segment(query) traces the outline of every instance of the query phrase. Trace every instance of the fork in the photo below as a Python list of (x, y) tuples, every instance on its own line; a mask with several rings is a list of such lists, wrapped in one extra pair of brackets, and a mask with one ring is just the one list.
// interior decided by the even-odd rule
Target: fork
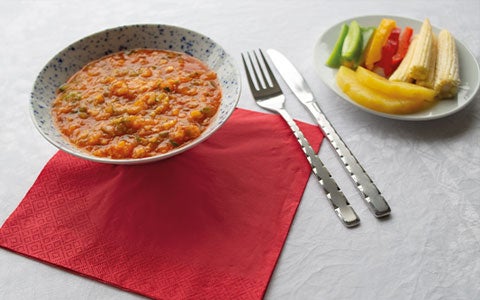
[(260, 60), (256, 52), (241, 54), (249, 86), (257, 105), (263, 108), (280, 114), (290, 127), (301, 146), (316, 178), (325, 191), (327, 198), (333, 206), (335, 212), (345, 226), (350, 227), (358, 225), (360, 220), (343, 193), (329, 172), (315, 152), (285, 108), (285, 97), (261, 50), (259, 49)]

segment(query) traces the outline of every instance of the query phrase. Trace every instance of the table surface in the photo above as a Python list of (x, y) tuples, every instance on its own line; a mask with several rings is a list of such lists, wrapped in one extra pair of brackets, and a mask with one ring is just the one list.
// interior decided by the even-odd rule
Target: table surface
[[(394, 1), (301, 1), (261, 1), (253, 0), (231, 1), (119, 1), (1, 0), (0, 5), (0, 94), (2, 104), (0, 138), (2, 145), (0, 149), (0, 224), (13, 212), (46, 163), (57, 150), (42, 138), (31, 123), (28, 105), (30, 92), (37, 74), (50, 58), (69, 44), (87, 35), (108, 28), (126, 24), (147, 23), (164, 23), (189, 28), (209, 36), (221, 44), (241, 64), (240, 52), (258, 48), (275, 48), (288, 56), (305, 76), (326, 115), (380, 189), (392, 208), (392, 216), (381, 221), (372, 216), (330, 147), (326, 142), (319, 153), (362, 220), (360, 227), (348, 229), (340, 225), (312, 174), (266, 294), (267, 299), (480, 299), (480, 113), (480, 94), (465, 109), (449, 117), (425, 122), (412, 122), (387, 119), (364, 112), (336, 96), (319, 78), (313, 66), (313, 48), (320, 35), (332, 25), (345, 19), (363, 15), (398, 15), (422, 20), (428, 17), (434, 26), (449, 29), (473, 54), (478, 62), (480, 55), (480, 0), (449, 0), (431, 1), (422, 5), (413, 0)], [(136, 299), (141, 297), (0, 249), (0, 299)], [(294, 117), (313, 124), (313, 120), (298, 102), (290, 97), (286, 107)], [(259, 111), (245, 83), (238, 107)]]

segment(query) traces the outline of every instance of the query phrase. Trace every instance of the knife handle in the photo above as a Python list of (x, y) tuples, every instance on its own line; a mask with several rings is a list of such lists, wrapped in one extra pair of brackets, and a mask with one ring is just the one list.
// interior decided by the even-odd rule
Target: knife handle
[(360, 221), (358, 216), (348, 202), (345, 196), (333, 178), (302, 133), (294, 121), (290, 116), (287, 111), (283, 109), (279, 109), (278, 112), (285, 120), (290, 127), (301, 146), (311, 166), (312, 170), (318, 181), (325, 191), (327, 198), (333, 206), (336, 213), (345, 226), (350, 227), (358, 225)]
[(349, 173), (372, 213), (378, 218), (386, 216), (390, 214), (391, 210), (388, 204), (376, 186), (352, 153), (342, 140), (325, 116), (316, 102), (309, 102), (307, 107), (319, 124), (326, 137), (331, 143), (343, 163), (344, 166)]

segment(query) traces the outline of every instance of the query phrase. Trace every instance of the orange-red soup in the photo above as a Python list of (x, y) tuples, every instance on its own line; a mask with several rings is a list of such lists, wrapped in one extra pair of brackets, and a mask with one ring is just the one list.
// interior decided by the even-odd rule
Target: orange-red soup
[(217, 111), (221, 100), (221, 90), (216, 73), (209, 69), (203, 62), (186, 54), (164, 50), (139, 49), (132, 51), (115, 53), (90, 63), (84, 67), (59, 88), (52, 109), (54, 118), (59, 129), (74, 145), (96, 156), (117, 159), (148, 157), (164, 153), (181, 146), (198, 137), (210, 123)]

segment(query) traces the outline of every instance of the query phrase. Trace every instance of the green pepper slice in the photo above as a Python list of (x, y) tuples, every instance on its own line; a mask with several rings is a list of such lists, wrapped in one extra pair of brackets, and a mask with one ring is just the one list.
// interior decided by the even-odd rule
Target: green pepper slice
[(376, 27), (361, 27), (362, 37), (362, 45), (356, 66), (363, 65), (363, 64), (365, 60), (365, 51), (372, 36), (376, 29)]
[(350, 23), (348, 32), (343, 43), (342, 50), (342, 60), (347, 61), (357, 61), (359, 56), (362, 45), (362, 31), (357, 21), (354, 20)]
[(341, 28), (340, 33), (335, 44), (333, 49), (329, 57), (326, 62), (327, 67), (336, 68), (340, 67), (341, 63), (342, 49), (344, 41), (349, 30), (348, 26), (347, 24), (343, 24)]

